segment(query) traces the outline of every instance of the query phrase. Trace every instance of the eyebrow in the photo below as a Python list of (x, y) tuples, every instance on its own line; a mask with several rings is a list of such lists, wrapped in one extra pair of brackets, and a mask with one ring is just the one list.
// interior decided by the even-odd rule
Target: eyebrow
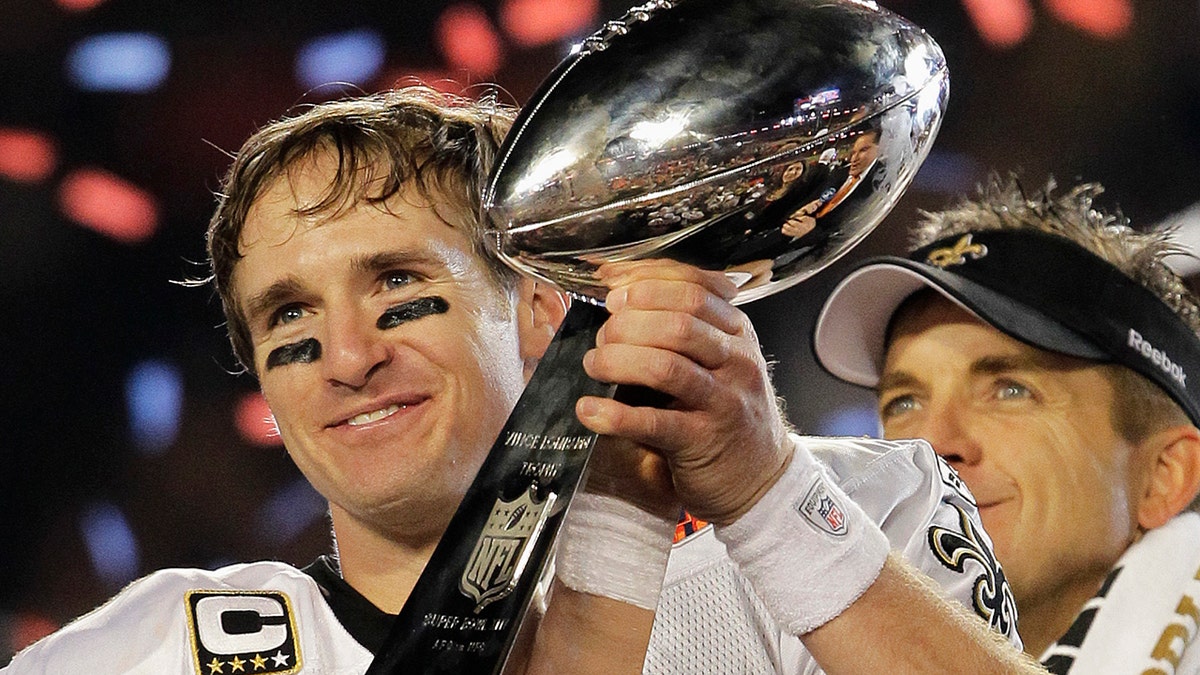
[[(249, 297), (245, 304), (247, 320), (251, 322), (256, 322), (279, 306), (304, 293), (304, 284), (299, 276), (289, 275), (272, 283), (264, 290)], [(381, 272), (389, 269), (438, 264), (437, 260), (427, 253), (415, 251), (385, 251), (366, 255), (354, 256), (350, 262), (350, 268), (356, 272)]]
[(1014, 355), (992, 356), (982, 357), (971, 364), (971, 374), (994, 375), (1007, 372), (1020, 371), (1047, 370), (1050, 366), (1049, 360), (1042, 358), (1035, 352), (1030, 351)]
[(248, 321), (252, 323), (260, 320), (262, 316), (270, 312), (276, 307), (288, 300), (301, 294), (303, 285), (299, 278), (292, 276), (288, 276), (273, 283), (262, 291), (248, 298), (246, 302), (246, 314)]
[(878, 394), (886, 390), (891, 389), (905, 387), (912, 387), (916, 385), (918, 381), (916, 377), (906, 371), (893, 372), (882, 374), (874, 389), (875, 393)]
[(385, 251), (368, 255), (355, 256), (351, 261), (351, 269), (358, 272), (379, 272), (394, 268), (404, 268), (416, 265), (428, 265), (437, 262), (427, 253), (415, 251)]
[[(969, 376), (989, 375), (993, 376), (1006, 373), (1057, 370), (1063, 367), (1050, 355), (1032, 349), (1013, 355), (994, 355), (981, 357), (971, 363)], [(895, 388), (912, 387), (919, 385), (919, 378), (910, 371), (900, 371), (883, 374), (874, 389), (876, 393)]]

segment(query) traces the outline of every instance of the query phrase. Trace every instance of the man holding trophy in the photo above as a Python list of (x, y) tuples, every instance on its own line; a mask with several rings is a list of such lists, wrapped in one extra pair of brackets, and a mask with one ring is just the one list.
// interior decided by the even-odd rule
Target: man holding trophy
[[(337, 551), (302, 571), (280, 563), (259, 562), (216, 570), (168, 570), (138, 581), (105, 606), (19, 655), (4, 673), (363, 672), (401, 605), (565, 309), (563, 296), (546, 285), (519, 277), (479, 248), (474, 206), (486, 161), (507, 126), (507, 112), (412, 90), (322, 106), (265, 128), (247, 143), (230, 171), (210, 241), (235, 352), (260, 380), (290, 454), (330, 503)], [(654, 387), (676, 398), (675, 410), (636, 408), (601, 399), (582, 399), (577, 410), (585, 423), (628, 444), (597, 451), (597, 504), (581, 503), (596, 516), (618, 495), (634, 495), (616, 508), (637, 511), (625, 541), (609, 540), (610, 556), (633, 549), (636, 559), (662, 554), (649, 574), (616, 560), (564, 571), (535, 641), (530, 667), (548, 672), (640, 672), (644, 648), (654, 616), (655, 586), (626, 588), (626, 602), (605, 597), (604, 580), (662, 576), (677, 501), (718, 526), (717, 532), (784, 633), (794, 630), (819, 664), (856, 670), (1015, 672), (1024, 665), (1017, 653), (924, 584), (807, 449), (822, 443), (787, 434), (752, 327), (729, 301), (737, 289), (724, 275), (670, 262), (613, 264), (603, 270), (611, 316), (586, 364), (594, 377)], [(823, 532), (787, 506), (812, 486), (841, 513)], [(894, 466), (919, 466), (928, 450), (911, 444), (861, 449)], [(739, 651), (706, 665), (707, 672), (737, 670), (755, 662)], [(949, 494), (935, 471), (915, 483)], [(664, 648), (711, 649), (666, 635)], [(573, 536), (589, 529), (586, 519), (569, 525), (564, 548)], [(782, 551), (803, 563), (798, 570), (776, 555)], [(659, 541), (637, 539), (659, 525)]]
[[(617, 672), (1041, 672), (1017, 650), (1015, 607), (970, 498), (925, 443), (803, 438), (789, 432), (753, 328), (736, 303), (790, 286), (853, 245), (891, 208), (929, 147), (945, 98), (944, 62), (926, 37), (865, 3), (688, 0), (677, 8), (665, 0), (632, 10), (625, 23), (611, 24), (559, 72), (523, 122), (494, 101), (468, 101), (413, 88), (316, 106), (259, 130), (239, 151), (223, 183), (208, 239), (213, 273), (237, 358), (258, 379), (290, 456), (330, 505), (335, 551), (302, 570), (279, 562), (248, 563), (215, 570), (163, 570), (136, 582), (104, 606), (19, 654), (3, 673), (150, 673)], [(794, 263), (795, 276), (752, 288), (722, 268), (720, 249), (701, 267), (658, 258), (708, 223), (761, 214), (758, 186), (775, 168), (853, 144), (864, 121), (881, 127), (881, 174), (820, 255)], [(537, 389), (587, 432), (571, 435), (512, 430), (531, 389), (568, 342), (580, 316), (597, 318), (577, 360), (586, 382), (653, 390), (642, 398)], [(798, 96), (794, 84), (762, 73), (783, 63), (808, 78), (821, 69), (771, 53), (800, 46), (805, 59), (834, 64), (819, 96)], [(476, 499), (499, 451), (545, 453), (510, 466), (523, 490)], [(651, 113), (618, 88), (634, 80), (672, 94), (667, 108)], [(615, 171), (654, 183), (648, 193), (600, 195)], [(670, 538), (681, 508), (712, 524), (674, 548)], [(432, 589), (469, 603), (465, 611), (412, 610)], [(564, 457), (581, 458), (576, 483), (594, 446), (589, 478), (559, 527), (574, 490)], [(756, 45), (723, 52), (709, 30), (733, 32)], [(411, 660), (395, 647), (414, 633), (434, 635)], [(622, 49), (640, 53), (653, 74), (624, 72)], [(730, 128), (740, 91), (756, 128)], [(559, 532), (553, 577), (536, 551)], [(805, 143), (795, 144), (793, 129), (828, 123)], [(464, 515), (486, 521), (482, 534), (456, 527)], [(441, 551), (462, 545), (470, 558), (448, 564)], [(595, 127), (578, 132), (555, 115)], [(544, 143), (537, 123), (555, 132)]]

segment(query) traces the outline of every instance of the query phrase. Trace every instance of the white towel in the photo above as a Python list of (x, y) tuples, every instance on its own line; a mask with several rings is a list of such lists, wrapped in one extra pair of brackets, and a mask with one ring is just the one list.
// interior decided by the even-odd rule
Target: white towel
[(1151, 531), (1127, 550), (1114, 567), (1098, 595), (1087, 602), (1069, 631), (1042, 654), (1041, 660), (1052, 673), (1098, 675), (1200, 675), (1200, 645), (1196, 637), (1200, 629), (1200, 514), (1189, 512), (1176, 517), (1166, 525)]

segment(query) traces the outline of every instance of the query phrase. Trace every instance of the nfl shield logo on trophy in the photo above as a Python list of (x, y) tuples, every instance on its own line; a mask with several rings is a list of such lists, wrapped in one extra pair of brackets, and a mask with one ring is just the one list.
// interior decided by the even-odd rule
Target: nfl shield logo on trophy
[(518, 584), (535, 542), (542, 529), (556, 498), (552, 491), (541, 503), (536, 500), (536, 481), (516, 499), (508, 502), (498, 497), (460, 579), (459, 589), (476, 603), (475, 612), (479, 612), (489, 604), (510, 594)]

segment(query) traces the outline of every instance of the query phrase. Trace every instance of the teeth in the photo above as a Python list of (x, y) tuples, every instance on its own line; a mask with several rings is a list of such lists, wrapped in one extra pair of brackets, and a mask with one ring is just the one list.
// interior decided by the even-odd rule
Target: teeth
[(402, 406), (392, 404), (386, 408), (373, 412), (356, 415), (347, 422), (350, 426), (357, 426), (379, 420), (389, 416), (400, 410)]

